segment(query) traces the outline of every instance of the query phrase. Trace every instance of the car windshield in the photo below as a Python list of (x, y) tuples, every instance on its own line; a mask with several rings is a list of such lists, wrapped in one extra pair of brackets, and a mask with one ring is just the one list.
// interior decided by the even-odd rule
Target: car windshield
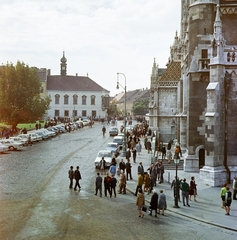
[(98, 155), (98, 157), (111, 157), (111, 153), (109, 152), (100, 152)]

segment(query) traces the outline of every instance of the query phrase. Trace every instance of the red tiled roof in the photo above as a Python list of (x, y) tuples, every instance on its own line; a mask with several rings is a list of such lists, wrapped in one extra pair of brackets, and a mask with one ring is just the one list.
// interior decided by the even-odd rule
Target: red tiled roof
[(87, 76), (71, 76), (51, 75), (47, 77), (47, 90), (67, 91), (104, 91), (102, 90), (109, 91), (103, 88)]
[(167, 68), (162, 75), (159, 81), (179, 81), (181, 77), (181, 62), (179, 61), (172, 61), (167, 67)]

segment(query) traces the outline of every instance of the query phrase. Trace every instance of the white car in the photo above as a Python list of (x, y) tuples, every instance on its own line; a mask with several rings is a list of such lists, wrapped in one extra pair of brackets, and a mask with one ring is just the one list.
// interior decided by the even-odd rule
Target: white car
[(16, 136), (12, 137), (9, 137), (9, 139), (15, 141), (15, 142), (19, 142), (23, 144), (23, 146), (28, 146), (28, 140), (27, 139)]
[[(31, 136), (31, 139), (37, 139), (35, 140), (38, 142), (43, 140), (42, 136), (41, 136), (34, 132), (33, 133), (31, 132), (27, 133)], [(34, 140), (32, 140), (32, 141), (33, 141)]]
[(0, 153), (2, 153), (8, 151), (8, 147), (1, 143), (0, 144)]
[(15, 142), (14, 140), (8, 139), (4, 139), (0, 140), (0, 141), (3, 145), (7, 146), (9, 150), (17, 150), (22, 148), (23, 146), (23, 144), (19, 142)]
[[(25, 139), (28, 141), (29, 137), (29, 136), (28, 132), (27, 134), (19, 134), (18, 137)], [(37, 138), (35, 136), (31, 136), (31, 142), (37, 142)]]
[(113, 153), (118, 149), (119, 145), (118, 143), (110, 142), (107, 144), (106, 150), (109, 150)]
[(103, 156), (105, 161), (106, 162), (105, 167), (109, 168), (111, 164), (112, 158), (112, 154), (111, 150), (102, 150), (100, 151), (99, 151), (96, 158), (94, 162), (95, 166), (95, 168), (99, 168), (100, 166), (100, 162)]

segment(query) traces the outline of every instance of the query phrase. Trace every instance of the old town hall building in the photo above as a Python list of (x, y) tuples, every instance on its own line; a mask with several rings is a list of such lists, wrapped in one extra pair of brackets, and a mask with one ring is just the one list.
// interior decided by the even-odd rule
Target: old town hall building
[(200, 172), (200, 177), (203, 181), (212, 186), (220, 186), (225, 182), (229, 182), (233, 177), (237, 175), (237, 110), (237, 21), (237, 1), (227, 0), (181, 0), (181, 22), (180, 37), (176, 34), (174, 42), (170, 50), (170, 56), (166, 69), (160, 69), (154, 61), (151, 77), (151, 91), (149, 111), (150, 115), (150, 126), (159, 133), (159, 140), (167, 142), (171, 139), (177, 139), (185, 153), (184, 156), (184, 171), (191, 172)]

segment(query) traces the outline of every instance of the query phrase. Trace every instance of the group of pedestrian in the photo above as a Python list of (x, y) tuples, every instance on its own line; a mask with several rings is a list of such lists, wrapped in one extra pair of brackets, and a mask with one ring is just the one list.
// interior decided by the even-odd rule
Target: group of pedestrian
[(75, 167), (71, 166), (68, 172), (68, 176), (70, 180), (69, 188), (72, 189), (73, 187), (73, 181), (75, 178), (75, 183), (74, 190), (76, 191), (78, 186), (79, 190), (81, 189), (81, 187), (79, 182), (82, 178), (81, 179), (81, 174), (79, 170), (79, 166), (77, 166), (75, 171), (73, 170), (74, 168)]
[[(222, 200), (222, 204), (221, 208), (225, 209), (225, 215), (230, 215), (230, 209), (232, 201), (232, 192), (230, 190), (229, 186), (225, 183), (224, 182), (222, 189), (221, 187), (220, 196)], [(233, 183), (233, 188), (234, 192), (233, 199), (236, 200), (237, 182), (236, 184), (237, 180), (237, 177), (235, 177)]]
[[(157, 194), (155, 189), (153, 189), (152, 192), (153, 194), (150, 201), (149, 211), (149, 215), (152, 216), (152, 212), (154, 209), (155, 215), (156, 218), (158, 213), (159, 215), (160, 213), (161, 210), (161, 214), (164, 215), (164, 212), (167, 207), (166, 199), (166, 195), (163, 192), (163, 190), (160, 190), (160, 194), (159, 195)], [(145, 208), (147, 211), (147, 209), (145, 206), (145, 197), (141, 187), (140, 189), (139, 187), (136, 200), (136, 204), (138, 212), (138, 217), (144, 217), (143, 209)]]

